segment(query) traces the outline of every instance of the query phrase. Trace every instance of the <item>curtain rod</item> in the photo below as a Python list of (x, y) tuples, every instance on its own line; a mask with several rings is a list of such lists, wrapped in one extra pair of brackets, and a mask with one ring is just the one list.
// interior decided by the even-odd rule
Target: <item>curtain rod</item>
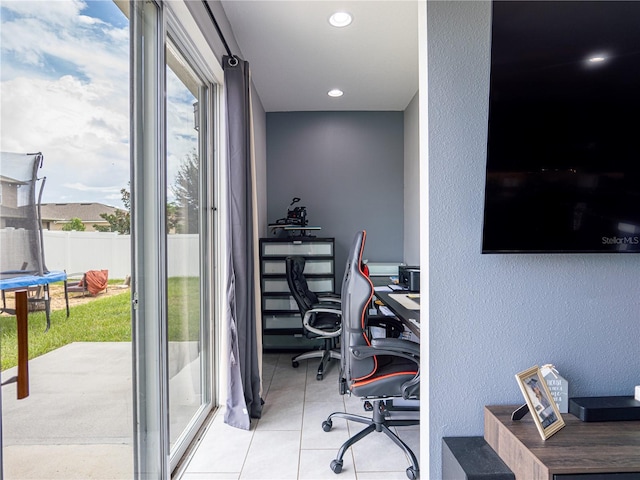
[(207, 0), (202, 0), (205, 7), (213, 23), (218, 35), (222, 42), (229, 57), (230, 57), (228, 61), (231, 66), (236, 66), (238, 63), (238, 58), (234, 55), (233, 55), (229, 46), (214, 16), (212, 11), (209, 6)]

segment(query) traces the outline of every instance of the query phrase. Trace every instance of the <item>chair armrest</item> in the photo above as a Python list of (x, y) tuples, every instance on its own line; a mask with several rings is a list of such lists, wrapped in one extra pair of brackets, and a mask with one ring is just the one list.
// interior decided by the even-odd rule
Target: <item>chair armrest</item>
[(340, 298), (321, 297), (319, 296), (318, 298), (321, 303), (328, 303), (341, 305), (342, 302)]
[(333, 310), (331, 311), (336, 311), (340, 312), (341, 311), (341, 307), (339, 303), (330, 301), (325, 301), (324, 299), (320, 299), (319, 298), (320, 302), (310, 305), (312, 309), (319, 308), (327, 308)]
[(65, 282), (65, 286), (66, 292), (71, 293), (82, 293), (83, 297), (88, 292), (88, 288), (85, 273), (74, 273), (70, 274), (67, 274), (67, 279)]
[(67, 274), (67, 281), (70, 283), (74, 283), (84, 282), (85, 278), (85, 273), (79, 272), (77, 273), (73, 273)]
[(320, 302), (321, 303), (325, 302), (336, 303), (341, 304), (341, 299), (340, 295), (329, 293), (324, 293), (320, 294), (316, 294)]
[(311, 332), (321, 336), (330, 337), (336, 337), (341, 335), (342, 326), (334, 331), (328, 331), (312, 327), (309, 322), (312, 317), (317, 313), (327, 313), (335, 315), (341, 318), (342, 311), (338, 309), (334, 308), (330, 308), (329, 306), (320, 304), (316, 304), (310, 309), (306, 311), (303, 318), (303, 322), (304, 328)]
[(329, 304), (314, 304), (311, 309), (308, 310), (307, 313), (329, 313), (341, 316), (342, 312), (341, 309), (337, 308), (333, 305)]
[(391, 350), (410, 354), (420, 358), (420, 344), (409, 340), (393, 338), (373, 338), (371, 344), (374, 348), (379, 349)]
[(420, 367), (420, 344), (407, 340), (391, 338), (380, 338), (371, 340), (371, 346), (354, 346), (349, 348), (352, 355), (357, 359), (361, 359), (378, 355), (387, 355), (405, 358), (414, 361)]

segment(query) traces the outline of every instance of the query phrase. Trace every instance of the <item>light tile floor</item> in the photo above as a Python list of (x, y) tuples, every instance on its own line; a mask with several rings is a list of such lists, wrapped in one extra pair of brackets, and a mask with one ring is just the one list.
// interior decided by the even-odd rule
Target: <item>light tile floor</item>
[[(342, 472), (338, 475), (331, 471), (330, 464), (344, 441), (352, 435), (363, 429), (365, 425), (335, 418), (331, 432), (323, 432), (322, 423), (331, 412), (344, 411), (366, 415), (362, 407), (362, 401), (356, 397), (342, 396), (338, 393), (338, 363), (333, 360), (323, 382), (315, 380), (318, 360), (302, 361), (296, 370), (291, 365), (291, 354), (265, 354), (263, 358), (263, 397), (265, 401), (261, 419), (252, 421), (251, 429), (247, 432), (224, 424), (224, 408), (218, 411), (189, 461), (182, 479), (187, 480), (390, 480), (407, 480), (405, 470), (410, 464), (404, 452), (382, 433), (373, 433), (356, 443), (345, 455)], [(396, 432), (419, 456), (419, 426), (395, 427)]]

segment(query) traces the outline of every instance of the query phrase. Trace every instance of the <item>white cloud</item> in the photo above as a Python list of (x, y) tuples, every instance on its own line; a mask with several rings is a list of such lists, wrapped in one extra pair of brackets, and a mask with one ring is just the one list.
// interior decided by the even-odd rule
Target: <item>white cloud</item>
[(50, 25), (69, 26), (79, 14), (86, 6), (86, 2), (79, 0), (51, 0), (46, 2), (35, 0), (36, 1), (24, 0), (3, 0), (2, 5), (3, 8), (22, 17), (37, 19)]
[[(129, 36), (128, 27), (111, 25), (106, 19), (94, 16), (106, 6), (113, 6), (113, 12), (104, 15), (121, 15), (110, 1), (97, 5), (78, 0), (20, 1), (2, 0), (0, 91), (0, 150), (16, 152), (42, 152), (44, 156), (42, 175), (47, 177), (43, 202), (79, 202), (94, 201), (121, 206), (120, 188), (128, 188), (130, 175)], [(173, 184), (180, 162), (197, 146), (197, 133), (193, 127), (193, 98), (175, 76), (168, 75), (167, 83), (168, 184)]]
[(111, 204), (120, 199), (119, 189), (128, 185), (130, 168), (129, 155), (129, 119), (128, 36), (122, 33), (127, 29), (115, 28), (98, 19), (89, 22), (89, 17), (80, 14), (85, 2), (68, 0), (44, 2), (2, 2), (2, 6), (19, 16), (2, 23), (2, 81), (0, 85), (0, 147), (3, 151), (24, 152), (41, 151), (45, 157), (41, 174), (47, 177), (43, 201), (98, 201)]
[[(0, 84), (0, 96), (2, 100), (2, 147), (4, 151), (24, 152), (41, 151), (45, 158), (42, 173), (48, 177), (44, 197), (53, 202), (58, 195), (82, 201), (86, 200), (78, 192), (99, 192), (101, 187), (110, 187), (107, 191), (113, 191), (112, 184), (118, 183), (125, 188), (129, 177), (129, 118), (127, 89), (119, 91), (99, 82), (83, 83), (69, 75), (53, 81), (20, 77)], [(73, 187), (70, 192), (64, 191), (69, 182), (88, 185), (95, 190), (80, 190)]]
[(80, 15), (77, 17), (79, 22), (84, 23), (88, 25), (105, 24), (105, 22), (104, 22), (99, 19), (92, 17), (84, 15)]

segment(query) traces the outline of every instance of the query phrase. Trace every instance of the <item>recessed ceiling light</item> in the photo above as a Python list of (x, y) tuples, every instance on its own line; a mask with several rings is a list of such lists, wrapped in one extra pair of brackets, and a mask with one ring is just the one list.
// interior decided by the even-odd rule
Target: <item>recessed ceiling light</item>
[(333, 89), (328, 92), (328, 94), (329, 96), (334, 97), (341, 97), (344, 93), (342, 90), (338, 89)]
[(329, 21), (330, 24), (336, 27), (343, 27), (348, 26), (352, 21), (352, 17), (350, 13), (344, 12), (336, 12), (330, 16)]
[(597, 55), (590, 57), (588, 60), (588, 62), (593, 63), (600, 63), (605, 61), (606, 59), (606, 57), (602, 55)]

